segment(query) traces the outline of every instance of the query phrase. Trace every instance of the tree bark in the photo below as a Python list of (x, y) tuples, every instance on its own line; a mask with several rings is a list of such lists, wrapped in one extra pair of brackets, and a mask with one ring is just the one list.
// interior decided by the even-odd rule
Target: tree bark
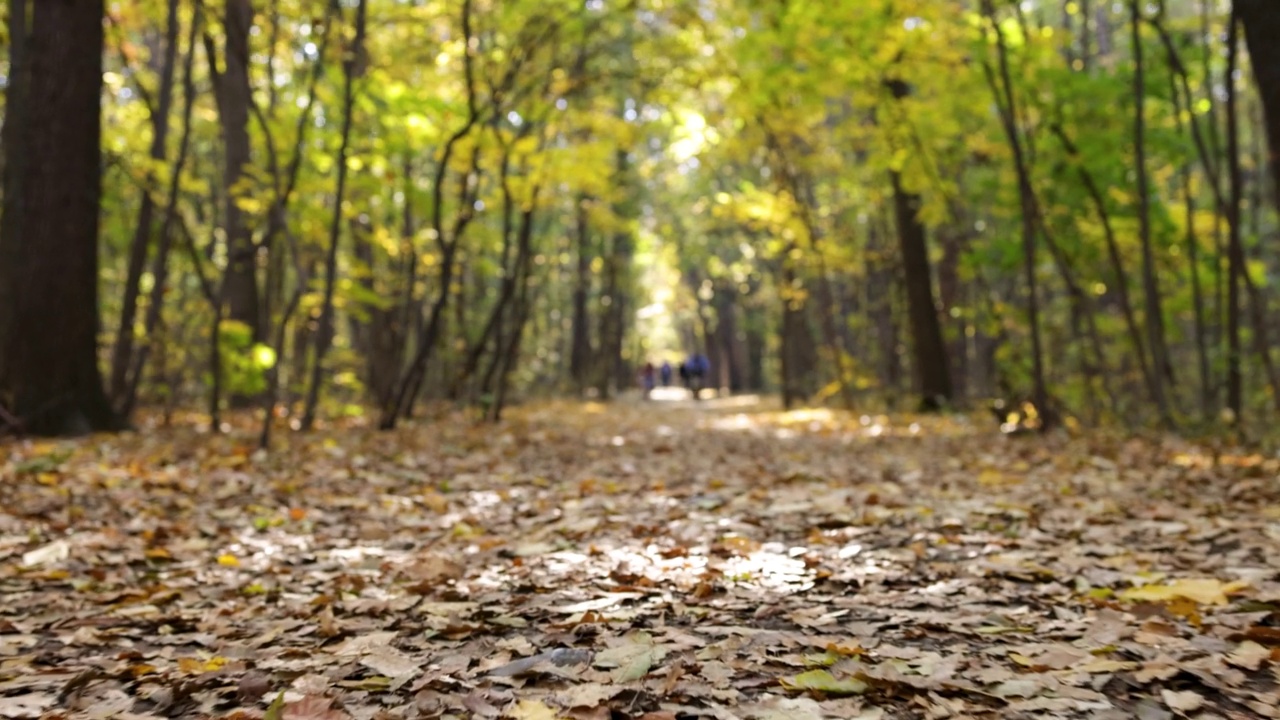
[(1243, 26), (1245, 40), (1263, 108), (1265, 128), (1270, 150), (1268, 164), (1273, 178), (1272, 187), (1277, 210), (1280, 210), (1280, 43), (1276, 42), (1280, 35), (1280, 9), (1273, 0), (1235, 0), (1233, 12), (1237, 14)]
[(224, 172), (223, 185), (225, 196), (224, 218), (228, 257), (226, 272), (226, 301), (228, 305), (228, 319), (241, 322), (250, 327), (254, 342), (262, 340), (256, 265), (256, 251), (238, 202), (243, 193), (239, 185), (251, 160), (251, 148), (248, 127), (251, 98), (249, 38), (254, 16), (251, 0), (226, 0), (224, 8), (225, 20), (224, 71), (215, 77), (224, 144)]
[(101, 104), (104, 4), (102, 0), (41, 0), (33, 4), (29, 33), (19, 33), (18, 82), (10, 86), (6, 105), (23, 119), (5, 126), (4, 153), (8, 160), (28, 154), (37, 162), (17, 162), (20, 175), (7, 174), (0, 231), (0, 403), (26, 433), (54, 435), (117, 429), (121, 426), (107, 399), (97, 363), (98, 303), (98, 244), (101, 155)]
[(1227, 324), (1227, 408), (1232, 412), (1232, 422), (1238, 424), (1243, 420), (1243, 387), (1240, 328), (1240, 306), (1239, 287), (1244, 268), (1240, 210), (1243, 181), (1239, 156), (1239, 135), (1235, 73), (1238, 63), (1238, 7), (1233, 7), (1228, 32), (1228, 59), (1226, 76), (1227, 157), (1229, 180), (1229, 197), (1226, 210), (1229, 234), (1227, 246), (1228, 264), (1226, 316)]
[(891, 176), (897, 232), (902, 259), (904, 280), (907, 292), (908, 312), (912, 330), (913, 366), (920, 384), (922, 410), (937, 411), (952, 401), (952, 387), (946, 348), (943, 339), (934, 299), (925, 228), (918, 216), (920, 204), (919, 196), (904, 190), (898, 172), (892, 172)]
[(580, 193), (576, 203), (576, 263), (572, 301), (573, 305), (572, 318), (570, 366), (570, 374), (580, 395), (589, 384), (591, 359), (591, 348), (588, 307), (588, 298), (591, 280), (590, 266), (591, 262), (590, 237), (587, 208), (588, 198)]

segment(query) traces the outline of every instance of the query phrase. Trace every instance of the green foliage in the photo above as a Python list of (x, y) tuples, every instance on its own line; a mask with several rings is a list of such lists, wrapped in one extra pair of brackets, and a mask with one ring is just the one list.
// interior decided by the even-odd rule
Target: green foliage
[[(461, 2), (368, 0), (369, 34), (360, 57), (353, 57), (353, 4), (284, 0), (254, 7), (251, 161), (230, 193), (254, 234), (265, 336), (225, 321), (219, 331), (227, 390), (252, 395), (266, 389), (268, 370), (279, 370), (283, 387), (302, 388), (313, 355), (333, 209), (344, 61), (358, 67), (346, 197), (338, 217), (337, 335), (325, 369), (344, 405), (366, 399), (387, 336), (403, 344), (387, 365), (404, 369), (442, 289), (446, 300), (425, 396), (466, 398), (484, 408), (503, 404), (489, 370), (518, 336), (512, 383), (530, 393), (568, 386), (575, 295), (585, 295), (593, 368), (603, 367), (607, 308), (624, 305), (622, 358), (676, 357), (732, 326), (732, 351), (753, 366), (759, 390), (778, 387), (782, 307), (798, 312), (820, 348), (817, 387), (899, 394), (912, 372), (889, 176), (920, 200), (944, 335), (964, 352), (971, 396), (1023, 391), (1030, 375), (1018, 184), (1001, 119), (996, 36), (978, 4), (939, 0), (852, 0), (782, 4), (752, 0), (604, 2), (471, 0), (465, 29)], [(1077, 4), (996, 4), (995, 22), (1008, 50), (1010, 88), (1037, 204), (1038, 280), (1054, 391), (1073, 407), (1113, 392), (1107, 413), (1140, 418), (1144, 391), (1117, 294), (1123, 282), (1137, 298), (1140, 259), (1133, 137), (1133, 67), (1126, 8), (1099, 5), (1086, 20)], [(1202, 339), (1220, 385), (1221, 239), (1214, 189), (1225, 186), (1221, 111), (1223, 13), (1185, 0), (1169, 0), (1145, 11), (1142, 36), (1152, 239), (1172, 351), (1187, 369)], [(144, 184), (162, 204), (182, 130), (175, 107), (165, 159), (148, 158), (166, 3), (148, 2), (113, 7), (106, 75), (103, 296), (109, 328), (120, 311), (124, 268)], [(197, 62), (189, 160), (182, 170), (161, 359), (182, 399), (198, 397), (211, 379), (198, 373), (216, 296), (227, 265), (220, 115), (206, 62)], [(1251, 184), (1246, 201), (1249, 279), (1268, 290), (1278, 263), (1265, 242), (1276, 223)], [(1254, 184), (1264, 168), (1262, 137), (1246, 123), (1244, 169)], [(1184, 98), (1158, 29), (1168, 30), (1193, 96)], [(534, 213), (528, 259), (519, 258), (517, 232), (523, 211)], [(1190, 415), (1198, 384), (1179, 372), (1178, 405)], [(523, 325), (514, 325), (515, 285), (524, 289)], [(1100, 354), (1084, 347), (1084, 326), (1097, 327)], [(220, 51), (221, 21), (206, 11), (205, 24)], [(1212, 162), (1203, 166), (1192, 138), (1193, 120)], [(456, 241), (455, 263), (445, 286), (446, 257)], [(1197, 291), (1207, 326), (1195, 330)], [(1090, 361), (1109, 386), (1085, 376)], [(1111, 236), (1122, 271), (1112, 268)], [(1257, 102), (1243, 83), (1245, 108)], [(1100, 207), (1083, 177), (1101, 191)]]

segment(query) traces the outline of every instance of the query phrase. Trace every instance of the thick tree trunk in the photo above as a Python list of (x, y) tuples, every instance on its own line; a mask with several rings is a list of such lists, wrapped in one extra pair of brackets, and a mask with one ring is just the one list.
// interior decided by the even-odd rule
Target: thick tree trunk
[(97, 363), (98, 303), (98, 205), (100, 194), (100, 102), (104, 37), (102, 0), (40, 0), (33, 5), (29, 32), (17, 46), (28, 53), (18, 59), (18, 81), (10, 86), (6, 106), (24, 119), (4, 128), (4, 156), (11, 161), (28, 153), (30, 161), (17, 164), (21, 174), (7, 176), (0, 235), (0, 404), (21, 423), (20, 430), (38, 434), (72, 434), (119, 428), (119, 423), (108, 402)]
[(952, 388), (946, 348), (943, 340), (934, 299), (925, 228), (918, 216), (920, 204), (920, 197), (904, 190), (897, 172), (891, 174), (896, 222), (908, 303), (908, 310), (912, 331), (913, 364), (921, 391), (921, 410), (938, 410), (952, 401)]
[(817, 347), (810, 325), (805, 304), (799, 295), (798, 279), (790, 260), (784, 260), (781, 278), (783, 307), (781, 327), (780, 348), (782, 391), (784, 407), (789, 409), (798, 403), (807, 402), (817, 389)]
[(1273, 0), (1235, 0), (1235, 11), (1243, 25), (1245, 40), (1263, 108), (1265, 128), (1270, 150), (1269, 165), (1273, 180), (1272, 187), (1277, 209), (1280, 210), (1280, 41), (1280, 9)]
[(224, 163), (225, 229), (228, 251), (228, 263), (226, 271), (226, 301), (228, 305), (228, 319), (241, 322), (250, 327), (254, 342), (262, 340), (255, 249), (238, 202), (244, 191), (238, 187), (251, 160), (251, 149), (248, 129), (251, 94), (249, 75), (250, 52), (249, 41), (253, 18), (252, 0), (225, 0), (225, 36), (224, 69), (217, 82), (225, 155)]

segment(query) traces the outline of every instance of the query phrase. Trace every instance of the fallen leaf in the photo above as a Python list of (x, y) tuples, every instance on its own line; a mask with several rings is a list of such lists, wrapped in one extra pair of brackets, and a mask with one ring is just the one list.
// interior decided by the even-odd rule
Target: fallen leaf
[(648, 673), (652, 666), (661, 656), (661, 650), (650, 643), (651, 642), (630, 642), (604, 650), (596, 654), (593, 663), (596, 667), (608, 669), (613, 667), (612, 680), (619, 683), (640, 679)]
[(24, 553), (22, 557), (22, 564), (29, 567), (59, 562), (68, 558), (70, 554), (70, 544), (65, 540), (58, 540), (34, 550)]
[(1235, 581), (1226, 583), (1210, 578), (1180, 579), (1168, 584), (1160, 585), (1145, 585), (1125, 590), (1118, 595), (1124, 600), (1166, 602), (1181, 598), (1191, 600), (1203, 605), (1226, 605), (1230, 602), (1228, 596), (1248, 587), (1248, 583), (1244, 581)]
[(417, 673), (421, 666), (410, 657), (391, 646), (379, 646), (370, 650), (361, 660), (361, 664), (381, 674), (394, 679), (408, 678)]
[(0, 697), (0, 717), (11, 718), (39, 718), (46, 709), (54, 707), (58, 702), (57, 696), (41, 693), (27, 693), (5, 697)]
[(822, 720), (824, 715), (821, 705), (813, 699), (805, 697), (774, 697), (765, 702), (754, 705), (745, 706), (741, 708), (743, 715), (754, 720)]
[(626, 689), (616, 685), (605, 685), (597, 683), (583, 683), (571, 686), (566, 690), (558, 694), (557, 697), (562, 705), (569, 708), (580, 707), (592, 708), (597, 707)]
[(1161, 696), (1167, 706), (1172, 710), (1183, 713), (1190, 713), (1202, 707), (1205, 701), (1203, 696), (1193, 691), (1187, 691), (1177, 692), (1166, 689), (1161, 691)]
[(1258, 643), (1250, 641), (1243, 642), (1231, 653), (1227, 657), (1228, 662), (1239, 667), (1252, 671), (1258, 670), (1262, 663), (1271, 659), (1272, 651)]
[(520, 700), (504, 710), (503, 716), (518, 720), (556, 720), (557, 716), (554, 710), (542, 702), (535, 700)]
[(818, 691), (832, 695), (850, 695), (861, 694), (869, 688), (866, 683), (855, 678), (836, 679), (828, 670), (812, 670), (787, 678), (781, 678), (780, 683), (789, 690)]

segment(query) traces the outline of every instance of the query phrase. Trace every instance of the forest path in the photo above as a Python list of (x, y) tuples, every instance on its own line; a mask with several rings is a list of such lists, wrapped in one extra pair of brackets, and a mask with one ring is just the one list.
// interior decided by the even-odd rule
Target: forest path
[(1275, 460), (1231, 456), (1216, 464), (1196, 448), (1173, 439), (1137, 440), (1102, 434), (1010, 439), (965, 418), (857, 418), (821, 411), (785, 412), (749, 396), (703, 401), (539, 405), (516, 409), (502, 426), (477, 425), (457, 416), (381, 434), (355, 425), (287, 438), (288, 448), (256, 454), (248, 435), (212, 437), (181, 429), (84, 440), (0, 445), (0, 717), (472, 717), (551, 718), (1088, 717), (1278, 717), (1280, 514)]

